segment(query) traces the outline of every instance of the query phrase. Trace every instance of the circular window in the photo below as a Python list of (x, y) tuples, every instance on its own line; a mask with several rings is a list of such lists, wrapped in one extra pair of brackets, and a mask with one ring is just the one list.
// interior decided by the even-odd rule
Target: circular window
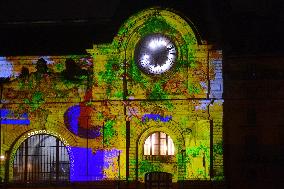
[(167, 72), (168, 71), (173, 67), (176, 61), (177, 56), (177, 52), (176, 47), (173, 41), (168, 37), (162, 34), (150, 34), (140, 40), (135, 49), (135, 59), (136, 63), (141, 70), (145, 73), (151, 75), (160, 75)]

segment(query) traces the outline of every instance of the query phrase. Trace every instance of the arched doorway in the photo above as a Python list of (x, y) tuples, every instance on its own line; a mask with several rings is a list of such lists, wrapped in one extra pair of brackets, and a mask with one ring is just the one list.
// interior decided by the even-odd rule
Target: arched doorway
[(145, 189), (171, 189), (172, 187), (172, 174), (165, 172), (150, 172), (145, 174)]
[(182, 157), (182, 150), (184, 146), (184, 140), (183, 136), (179, 130), (173, 125), (167, 125), (163, 124), (159, 125), (156, 127), (150, 127), (142, 133), (139, 137), (137, 145), (138, 154), (137, 163), (138, 168), (136, 173), (137, 177), (140, 181), (146, 182), (145, 177), (146, 173), (157, 172), (164, 172), (171, 173), (172, 182), (176, 182), (182, 179), (185, 173), (185, 171)]
[(35, 183), (58, 182), (64, 182), (69, 181), (70, 173), (70, 164), (68, 152), (66, 148), (62, 142), (57, 138), (53, 136), (45, 134), (41, 134), (39, 135), (35, 135), (28, 138), (21, 144), (16, 153), (14, 158), (13, 167), (13, 181), (22, 183)]

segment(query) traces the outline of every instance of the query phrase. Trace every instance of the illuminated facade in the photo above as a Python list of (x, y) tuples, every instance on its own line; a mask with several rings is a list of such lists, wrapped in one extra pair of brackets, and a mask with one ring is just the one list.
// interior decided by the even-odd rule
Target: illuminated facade
[(145, 182), (145, 173), (164, 172), (172, 174), (173, 183), (184, 180), (223, 180), (223, 106), (222, 51), (215, 49), (202, 40), (191, 22), (168, 10), (156, 9), (147, 9), (129, 18), (122, 26), (111, 44), (94, 45), (92, 49), (87, 50), (88, 55), (15, 57), (0, 57), (1, 71), (1, 164), (0, 177), (10, 182), (70, 182), (113, 180), (121, 180)]

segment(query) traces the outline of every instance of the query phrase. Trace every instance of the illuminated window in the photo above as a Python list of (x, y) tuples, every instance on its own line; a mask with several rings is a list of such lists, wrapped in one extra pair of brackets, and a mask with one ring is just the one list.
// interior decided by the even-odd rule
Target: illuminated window
[(156, 133), (151, 134), (146, 140), (144, 144), (144, 155), (158, 155), (163, 156), (170, 155), (174, 155), (174, 146), (173, 141), (170, 136), (162, 132), (154, 132)]

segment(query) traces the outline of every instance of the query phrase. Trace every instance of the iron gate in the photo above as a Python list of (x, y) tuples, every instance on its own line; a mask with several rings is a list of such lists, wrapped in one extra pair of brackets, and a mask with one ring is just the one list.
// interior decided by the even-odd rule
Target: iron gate
[(69, 156), (66, 148), (62, 142), (57, 138), (50, 135), (35, 135), (25, 140), (20, 146), (16, 153), (14, 160), (13, 167), (13, 178), (14, 182), (35, 183), (58, 182), (64, 182), (69, 181), (70, 171), (70, 165)]

